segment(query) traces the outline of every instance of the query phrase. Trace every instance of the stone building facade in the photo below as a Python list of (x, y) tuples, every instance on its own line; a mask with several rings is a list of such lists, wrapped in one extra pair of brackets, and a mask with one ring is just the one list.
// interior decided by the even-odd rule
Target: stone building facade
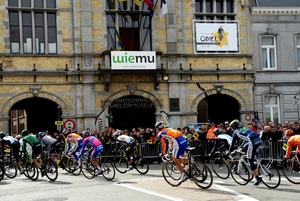
[(300, 20), (300, 2), (295, 0), (284, 1), (255, 1), (253, 7), (252, 15), (253, 37), (253, 50), (254, 48), (253, 60), (256, 72), (255, 88), (256, 108), (260, 117), (268, 122), (272, 121), (276, 123), (284, 123), (284, 121), (297, 121), (300, 117), (299, 103), (300, 95)]
[[(162, 119), (161, 110), (167, 113), (172, 127), (182, 127), (190, 123), (196, 123), (214, 117), (218, 123), (232, 120), (227, 118), (238, 118), (245, 123), (255, 113), (252, 32), (251, 0), (189, 0), (167, 1), (168, 13), (160, 18), (160, 0), (154, 2), (154, 13), (152, 18), (147, 4), (143, 10), (140, 6), (133, 13), (140, 17), (148, 14), (148, 19), (152, 22), (146, 48), (140, 46), (138, 51), (154, 51), (156, 55), (156, 69), (148, 70), (113, 70), (111, 64), (111, 49), (119, 49), (115, 45), (117, 41), (111, 44), (111, 33), (108, 28), (109, 20), (108, 15), (122, 16), (118, 10), (119, 2), (111, 0), (54, 0), (34, 1), (6, 0), (0, 2), (0, 55), (2, 67), (0, 73), (0, 128), (9, 132), (11, 120), (10, 110), (20, 102), (29, 100), (27, 107), (33, 99), (45, 99), (56, 104), (61, 113), (58, 119), (63, 121), (72, 120), (76, 125), (75, 129), (80, 131), (88, 127), (92, 130), (99, 130), (96, 121), (99, 113), (103, 126), (110, 126), (109, 116), (113, 115), (110, 106), (120, 98), (133, 96), (146, 99), (152, 103), (154, 108), (153, 117), (149, 125), (154, 125), (155, 121)], [(226, 50), (226, 45), (218, 51), (214, 49), (196, 51), (195, 39), (198, 31), (195, 20), (199, 20), (200, 26), (216, 23), (227, 25), (232, 24), (236, 25), (236, 32), (230, 32), (234, 37), (237, 49), (231, 50)], [(41, 119), (48, 114), (40, 114), (31, 120)], [(213, 113), (206, 110), (215, 107), (219, 109)], [(128, 16), (130, 7), (131, 2), (129, 0), (126, 8)], [(199, 106), (204, 99), (208, 100), (204, 107)], [(121, 26), (121, 19), (117, 22), (114, 26)], [(120, 38), (124, 41), (123, 34), (120, 30)], [(44, 30), (42, 37), (38, 29)], [(232, 116), (230, 107), (235, 108)], [(211, 100), (215, 105), (209, 106)], [(218, 115), (223, 117), (217, 120)], [(30, 110), (35, 110), (33, 105)], [(57, 114), (56, 109), (53, 113)]]

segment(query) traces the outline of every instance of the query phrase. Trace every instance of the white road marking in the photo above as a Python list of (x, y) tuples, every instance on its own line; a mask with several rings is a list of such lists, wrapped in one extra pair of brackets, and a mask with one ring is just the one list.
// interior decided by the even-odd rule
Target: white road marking
[(230, 192), (230, 193), (235, 195), (240, 198), (242, 198), (237, 201), (258, 201), (257, 199), (244, 195), (232, 190), (225, 187), (221, 186), (217, 184), (214, 184), (212, 185), (219, 189), (223, 191)]
[[(126, 182), (130, 181), (134, 181), (140, 180), (138, 181), (145, 180), (154, 180), (158, 178), (149, 178), (147, 179), (134, 179), (124, 180), (116, 182), (114, 182), (115, 185), (119, 185), (127, 188), (145, 193), (160, 197), (171, 200), (176, 201), (184, 201), (184, 199), (180, 199), (165, 195), (151, 191), (136, 187), (133, 186), (129, 184), (126, 184)], [(225, 191), (238, 197), (239, 198), (238, 201), (260, 201), (256, 199), (245, 195), (237, 192), (228, 188), (221, 186), (215, 183), (225, 183), (222, 181), (218, 180), (213, 182), (213, 186), (222, 191)]]

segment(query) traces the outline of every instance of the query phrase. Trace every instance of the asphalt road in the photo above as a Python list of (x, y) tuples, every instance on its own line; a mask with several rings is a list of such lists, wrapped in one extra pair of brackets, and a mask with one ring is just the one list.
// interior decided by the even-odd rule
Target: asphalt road
[(14, 179), (9, 179), (6, 177), (0, 183), (0, 200), (21, 201), (58, 201), (71, 200), (69, 201), (93, 200), (98, 199), (108, 201), (112, 200), (139, 201), (162, 201), (169, 200), (180, 201), (185, 200), (192, 201), (196, 200), (207, 201), (226, 201), (230, 200), (237, 201), (254, 201), (258, 200), (277, 201), (287, 200), (292, 201), (299, 201), (299, 194), (300, 186), (289, 183), (286, 179), (282, 178), (281, 185), (276, 189), (269, 189), (262, 184), (256, 187), (251, 184), (244, 186), (240, 186), (234, 182), (231, 177), (225, 180), (214, 177), (214, 183), (210, 189), (201, 189), (194, 184), (194, 182), (188, 180), (178, 187), (172, 187), (165, 182), (161, 175), (161, 165), (157, 164), (155, 165), (150, 165), (150, 171), (145, 175), (141, 175), (135, 170), (122, 174), (116, 172), (116, 176), (114, 180), (110, 181), (106, 181), (101, 175), (91, 180), (87, 179), (82, 175), (78, 176), (71, 175), (60, 169), (58, 179), (54, 182), (50, 182), (46, 177), (40, 178), (36, 181), (32, 181), (28, 179), (23, 175), (19, 175)]

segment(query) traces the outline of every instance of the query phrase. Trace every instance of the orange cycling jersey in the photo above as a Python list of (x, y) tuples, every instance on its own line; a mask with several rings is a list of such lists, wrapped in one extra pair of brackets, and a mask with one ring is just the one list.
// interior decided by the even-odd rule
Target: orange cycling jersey
[(79, 134), (73, 133), (71, 135), (70, 133), (67, 137), (67, 142), (70, 143), (76, 143), (78, 141), (83, 139)]
[(180, 137), (181, 135), (182, 137), (182, 133), (180, 131), (169, 128), (163, 128), (158, 135), (158, 137), (161, 141), (162, 145), (162, 153), (165, 154), (166, 152), (166, 148), (167, 150), (166, 142), (161, 138), (163, 138), (170, 141), (175, 142), (176, 138)]
[(297, 146), (297, 151), (300, 155), (300, 135), (294, 135), (296, 136), (291, 136), (288, 141), (287, 144), (286, 156), (284, 157), (288, 159), (290, 157), (290, 153), (291, 151), (293, 146)]

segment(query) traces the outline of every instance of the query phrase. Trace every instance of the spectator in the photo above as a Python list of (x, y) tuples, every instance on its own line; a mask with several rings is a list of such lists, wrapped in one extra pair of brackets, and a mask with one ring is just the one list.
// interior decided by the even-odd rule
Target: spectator
[(280, 131), (279, 132), (275, 126), (271, 126), (273, 127), (270, 127), (270, 133), (269, 140), (272, 141), (277, 141), (282, 139), (282, 133)]
[(190, 132), (190, 128), (187, 126), (186, 125), (183, 129), (183, 137), (186, 138), (186, 139), (188, 142), (192, 140), (192, 134)]
[(295, 135), (299, 135), (300, 133), (300, 129), (298, 120), (297, 122), (296, 120), (293, 124), (293, 129), (292, 129)]
[(264, 141), (269, 140), (270, 136), (270, 127), (269, 126), (265, 126), (263, 131), (261, 139), (263, 140), (261, 141)]
[(292, 129), (292, 127), (290, 121), (286, 120), (284, 122), (284, 127), (285, 125), (287, 129)]

